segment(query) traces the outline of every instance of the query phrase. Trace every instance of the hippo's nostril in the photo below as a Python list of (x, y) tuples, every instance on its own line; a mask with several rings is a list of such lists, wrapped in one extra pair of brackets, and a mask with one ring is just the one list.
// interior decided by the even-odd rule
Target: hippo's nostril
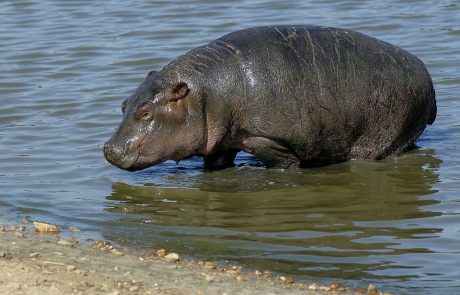
[(137, 159), (137, 155), (127, 154), (125, 153), (124, 148), (126, 146), (111, 143), (111, 141), (107, 141), (104, 145), (103, 149), (104, 155), (107, 161), (112, 164), (120, 168), (128, 170), (132, 170), (133, 165)]

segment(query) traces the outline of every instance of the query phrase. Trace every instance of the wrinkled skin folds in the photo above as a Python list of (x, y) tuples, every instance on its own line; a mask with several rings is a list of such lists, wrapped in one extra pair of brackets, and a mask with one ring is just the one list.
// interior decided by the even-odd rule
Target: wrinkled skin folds
[(178, 161), (193, 156), (203, 156), (205, 167), (211, 170), (231, 167), (237, 152), (244, 151), (254, 154), (268, 167), (280, 168), (321, 166), (353, 159), (381, 159), (389, 155), (401, 153), (412, 147), (427, 125), (434, 122), (436, 115), (435, 94), (431, 78), (422, 62), (410, 53), (383, 41), (353, 31), (329, 27), (305, 26), (273, 26), (247, 29), (228, 34), (203, 46), (196, 48), (177, 58), (158, 72), (150, 72), (134, 94), (122, 103), (123, 120), (112, 137), (104, 146), (104, 155), (109, 162), (120, 168), (132, 171), (146, 168), (170, 160)]

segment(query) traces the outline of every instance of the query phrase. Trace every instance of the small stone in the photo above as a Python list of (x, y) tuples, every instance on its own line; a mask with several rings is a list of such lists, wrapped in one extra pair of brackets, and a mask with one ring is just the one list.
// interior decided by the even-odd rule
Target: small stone
[(168, 261), (179, 261), (180, 258), (178, 254), (176, 253), (170, 253), (165, 256), (163, 257)]
[(215, 269), (216, 267), (212, 262), (208, 261), (204, 262), (204, 263), (202, 267), (206, 269)]
[(20, 232), (24, 232), (26, 229), (27, 228), (23, 225), (22, 225), (18, 227), (18, 231)]
[(87, 270), (76, 269), (75, 272), (75, 273), (80, 274), (84, 276), (87, 276), (88, 272)]
[(80, 230), (76, 227), (72, 226), (68, 229), (72, 232), (79, 232)]
[(132, 292), (134, 292), (139, 290), (139, 287), (137, 286), (133, 286), (128, 289)]
[(5, 258), (6, 256), (6, 252), (4, 251), (0, 251), (0, 258)]
[(111, 252), (116, 255), (121, 256), (125, 255), (124, 254), (124, 253), (117, 249), (112, 249)]
[(59, 229), (54, 225), (45, 223), (37, 222), (33, 222), (33, 224), (36, 230), (37, 231), (41, 233), (59, 233)]
[(74, 245), (70, 242), (66, 240), (62, 239), (60, 239), (57, 243), (57, 244), (65, 246), (70, 246), (70, 247)]
[(226, 270), (225, 273), (229, 274), (234, 275), (239, 273), (239, 269), (235, 267), (233, 267), (231, 268)]
[(278, 278), (282, 281), (286, 281), (287, 280), (286, 277), (282, 276), (281, 276)]
[(29, 216), (25, 216), (22, 221), (23, 224), (29, 224), (30, 220), (30, 217)]
[(316, 291), (320, 289), (320, 286), (318, 284), (314, 283), (312, 285), (311, 283), (308, 287), (309, 290)]
[(116, 271), (120, 271), (120, 268), (117, 266), (115, 266), (114, 269)]
[(338, 283), (332, 283), (330, 287), (332, 291), (333, 290), (336, 290), (341, 288), (341, 285)]
[(161, 249), (157, 251), (156, 250), (156, 255), (161, 258), (165, 257), (166, 256), (166, 252), (165, 249)]
[(6, 230), (5, 226), (0, 226), (0, 232), (5, 232)]
[(102, 250), (112, 250), (113, 248), (112, 244), (110, 242), (106, 241), (105, 241), (100, 240), (95, 242), (94, 247), (99, 249)]
[(255, 272), (255, 275), (260, 276), (262, 275), (262, 272), (258, 271), (260, 270), (255, 270), (254, 274)]
[(372, 295), (377, 295), (379, 293), (375, 285), (371, 284), (368, 286), (367, 293), (367, 294)]
[(215, 281), (214, 280), (214, 277), (210, 275), (205, 274), (205, 280), (210, 283), (211, 282)]
[(244, 281), (244, 278), (240, 275), (239, 274), (236, 278), (237, 281), (240, 282)]
[(66, 265), (66, 271), (68, 272), (72, 272), (76, 270), (76, 266), (74, 265)]
[(37, 252), (32, 252), (34, 253), (30, 253), (29, 256), (31, 258), (36, 258), (41, 254)]

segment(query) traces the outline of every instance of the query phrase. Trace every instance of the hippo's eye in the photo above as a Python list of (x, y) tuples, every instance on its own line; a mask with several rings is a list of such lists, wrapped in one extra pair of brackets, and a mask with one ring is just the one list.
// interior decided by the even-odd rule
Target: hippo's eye
[(150, 101), (146, 101), (139, 107), (135, 114), (135, 117), (140, 120), (148, 121), (152, 119), (153, 117), (153, 105)]

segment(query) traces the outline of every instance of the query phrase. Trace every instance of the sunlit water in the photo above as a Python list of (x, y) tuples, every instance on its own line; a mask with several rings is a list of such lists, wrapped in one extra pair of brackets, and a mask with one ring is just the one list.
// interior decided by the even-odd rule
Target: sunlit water
[[(0, 1), (0, 220), (16, 220), (27, 214), (33, 219), (54, 223), (65, 229), (73, 225), (80, 228), (80, 237), (108, 239), (130, 248), (155, 249), (162, 247), (203, 259), (235, 261), (246, 266), (290, 275), (301, 281), (339, 282), (360, 287), (372, 282), (388, 290), (408, 294), (457, 294), (460, 287), (460, 104), (460, 3), (456, 1), (239, 1), (82, 1), (35, 1)], [(306, 23), (336, 26), (357, 30), (400, 46), (419, 56), (426, 64), (433, 78), (437, 94), (438, 116), (435, 124), (427, 129), (418, 142), (420, 149), (379, 162), (355, 161), (317, 169), (290, 171), (267, 170), (257, 165), (257, 160), (246, 154), (238, 157), (238, 167), (210, 173), (204, 172), (199, 158), (176, 163), (171, 162), (143, 171), (132, 173), (119, 170), (106, 163), (101, 152), (103, 142), (108, 139), (121, 119), (120, 102), (137, 87), (149, 70), (158, 70), (176, 56), (234, 30), (257, 25)]]

